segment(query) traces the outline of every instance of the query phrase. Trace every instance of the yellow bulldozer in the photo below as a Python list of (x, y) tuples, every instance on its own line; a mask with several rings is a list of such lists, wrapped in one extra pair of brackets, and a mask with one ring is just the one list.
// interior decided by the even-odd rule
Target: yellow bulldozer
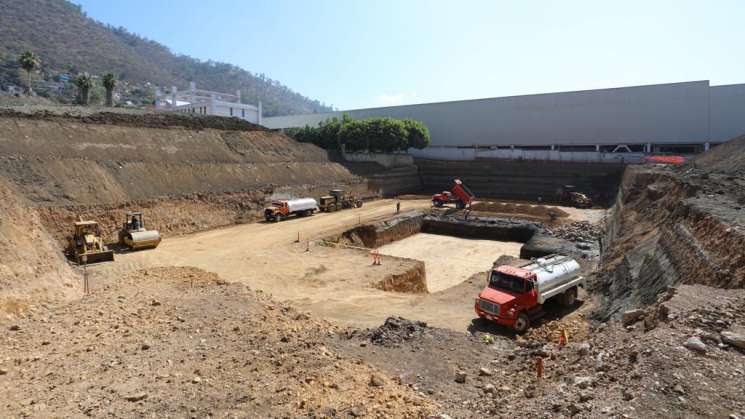
[(157, 230), (147, 230), (144, 223), (143, 217), (143, 213), (139, 211), (128, 211), (125, 215), (125, 219), (119, 234), (119, 243), (133, 250), (152, 248), (156, 248), (161, 240), (161, 236)]
[(74, 223), (74, 231), (72, 236), (68, 237), (68, 247), (67, 251), (70, 256), (77, 263), (81, 265), (114, 260), (114, 256), (113, 251), (108, 249), (108, 247), (104, 244), (99, 225), (96, 221), (85, 221), (81, 220)]

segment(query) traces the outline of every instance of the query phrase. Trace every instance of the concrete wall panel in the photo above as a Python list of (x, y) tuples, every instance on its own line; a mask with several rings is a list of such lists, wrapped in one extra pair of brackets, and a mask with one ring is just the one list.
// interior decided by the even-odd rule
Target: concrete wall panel
[[(430, 129), (433, 146), (514, 145), (584, 145), (629, 143), (638, 144), (650, 142), (660, 144), (702, 143), (707, 141), (709, 136), (709, 81), (690, 82), (571, 92), (530, 95), (344, 111), (355, 118), (380, 117), (411, 118), (423, 121)], [(315, 126), (319, 122), (332, 116), (340, 116), (341, 112), (265, 118), (263, 123), (270, 128), (282, 128), (308, 125)]]
[(710, 91), (711, 105), (711, 130), (710, 137), (712, 142), (721, 142), (726, 141), (734, 137), (745, 134), (745, 84), (738, 84), (734, 85), (712, 86)]

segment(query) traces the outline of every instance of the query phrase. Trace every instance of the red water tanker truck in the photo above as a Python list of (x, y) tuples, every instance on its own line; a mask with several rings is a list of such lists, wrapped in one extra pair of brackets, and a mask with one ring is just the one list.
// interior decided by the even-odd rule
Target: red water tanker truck
[(585, 281), (578, 263), (570, 257), (561, 255), (551, 255), (546, 257), (536, 259), (526, 265), (519, 267), (507, 265), (494, 265), (487, 278), (487, 284), (475, 300), (475, 311), (478, 316), (513, 329), (518, 333), (524, 333), (530, 326), (531, 321), (541, 316), (544, 303), (551, 299), (557, 299), (562, 305), (571, 306), (575, 303), (579, 286), (584, 287)]
[(433, 206), (438, 207), (442, 207), (446, 204), (451, 203), (455, 203), (456, 208), (462, 209), (468, 207), (472, 202), (475, 197), (473, 193), (464, 185), (460, 179), (455, 179), (452, 191), (443, 191), (442, 193), (434, 194), (432, 197)]

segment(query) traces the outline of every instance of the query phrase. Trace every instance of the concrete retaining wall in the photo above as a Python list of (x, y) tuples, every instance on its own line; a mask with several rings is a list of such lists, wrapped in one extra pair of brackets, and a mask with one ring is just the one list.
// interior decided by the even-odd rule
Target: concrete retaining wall
[(535, 201), (539, 199), (545, 203), (559, 203), (557, 192), (564, 184), (576, 185), (578, 190), (588, 194), (597, 204), (610, 205), (615, 197), (625, 165), (616, 164), (521, 161), (507, 160), (453, 161), (421, 160), (417, 158), (416, 163), (419, 168), (424, 192), (433, 193), (451, 188), (454, 178), (459, 178), (479, 197), (487, 197)]
[(356, 162), (371, 162), (379, 164), (385, 168), (404, 167), (413, 165), (414, 159), (412, 155), (406, 154), (382, 153), (343, 153), (344, 160)]
[(490, 149), (446, 147), (430, 147), (422, 150), (410, 149), (409, 153), (416, 158), (423, 159), (469, 161), (483, 159), (496, 159), (521, 160), (597, 163), (616, 163), (621, 164), (640, 163), (644, 162), (645, 153), (621, 153), (564, 151), (554, 150)]

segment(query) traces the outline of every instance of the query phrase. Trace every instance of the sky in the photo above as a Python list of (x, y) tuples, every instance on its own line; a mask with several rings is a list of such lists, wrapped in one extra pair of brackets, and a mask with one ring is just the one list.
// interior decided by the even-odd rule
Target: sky
[(371, 0), (103, 0), (75, 0), (91, 18), (126, 29), (166, 45), (174, 52), (234, 64), (254, 73), (263, 73), (304, 95), (341, 110), (394, 105), (711, 79), (713, 85), (745, 82), (745, 0), (698, 1), (625, 1)]

